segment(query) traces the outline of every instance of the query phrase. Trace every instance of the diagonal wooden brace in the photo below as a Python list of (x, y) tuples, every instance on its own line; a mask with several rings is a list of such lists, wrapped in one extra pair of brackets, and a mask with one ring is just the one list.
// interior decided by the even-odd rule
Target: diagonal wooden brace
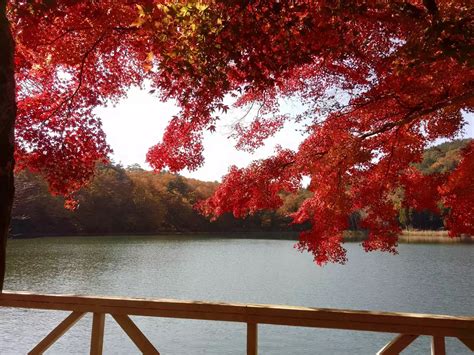
[(474, 338), (469, 338), (459, 337), (458, 339), (472, 351), (474, 352)]
[(112, 316), (120, 326), (126, 333), (143, 354), (149, 355), (159, 355), (159, 352), (127, 315), (112, 314)]
[(377, 351), (377, 355), (397, 355), (403, 350), (407, 347), (419, 336), (416, 335), (402, 334), (400, 335), (399, 335), (387, 344), (378, 352)]
[(42, 354), (52, 345), (78, 321), (86, 314), (82, 312), (73, 312), (65, 319), (55, 328), (39, 343), (27, 354), (32, 355), (38, 355)]

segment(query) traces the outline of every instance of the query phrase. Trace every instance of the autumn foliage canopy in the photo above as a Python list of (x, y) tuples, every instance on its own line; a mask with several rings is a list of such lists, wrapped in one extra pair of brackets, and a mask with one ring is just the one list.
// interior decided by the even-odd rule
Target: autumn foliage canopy
[[(252, 151), (287, 124), (297, 122), (305, 126), (304, 139), (297, 150), (278, 149), (271, 158), (256, 161), (244, 169), (232, 167), (215, 194), (197, 206), (203, 213), (214, 218), (230, 211), (238, 217), (281, 206), (281, 192), (297, 192), (305, 176), (309, 177), (311, 195), (293, 216), (294, 223), (309, 223), (312, 228), (301, 234), (298, 247), (313, 254), (316, 263), (345, 262), (346, 254), (342, 244), (342, 232), (348, 228), (348, 216), (357, 211), (361, 217), (360, 225), (369, 231), (363, 249), (395, 252), (400, 228), (396, 218), (395, 195), (405, 206), (438, 211), (441, 206), (447, 215), (447, 225), (453, 236), (463, 233), (474, 234), (474, 143), (468, 146), (460, 163), (454, 171), (442, 174), (423, 175), (413, 165), (421, 160), (424, 148), (441, 138), (452, 138), (461, 132), (467, 116), (474, 108), (473, 82), (474, 12), (472, 1), (422, 0), (403, 1), (269, 0), (136, 1), (18, 0), (9, 2), (8, 13), (16, 43), (15, 55), (18, 109), (16, 132), (17, 169), (28, 168), (43, 175), (49, 183), (52, 192), (70, 197), (92, 177), (96, 163), (105, 160), (110, 151), (94, 108), (123, 98), (131, 86), (148, 86), (160, 100), (175, 100), (182, 111), (171, 120), (161, 142), (149, 150), (147, 160), (155, 170), (195, 170), (203, 164), (203, 131), (214, 131), (231, 98), (243, 110), (250, 109), (253, 121), (235, 124), (234, 135), (239, 149)], [(281, 114), (280, 105), (284, 99), (300, 101), (302, 110), (294, 114)]]

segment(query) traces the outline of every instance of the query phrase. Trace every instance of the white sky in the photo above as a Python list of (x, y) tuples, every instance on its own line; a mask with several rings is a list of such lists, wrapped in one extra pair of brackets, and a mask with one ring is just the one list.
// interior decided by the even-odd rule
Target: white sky
[[(104, 130), (107, 136), (107, 140), (114, 152), (111, 158), (116, 162), (126, 166), (136, 163), (140, 164), (144, 169), (150, 168), (145, 162), (146, 153), (150, 147), (161, 141), (163, 133), (171, 117), (178, 113), (178, 109), (171, 103), (161, 103), (156, 96), (149, 95), (147, 90), (142, 90), (134, 88), (129, 91), (128, 97), (114, 107), (97, 108), (96, 113), (102, 120)], [(205, 132), (204, 147), (205, 165), (194, 172), (184, 171), (180, 173), (185, 176), (207, 181), (220, 181), (222, 176), (226, 174), (230, 165), (241, 167), (248, 165), (252, 160), (263, 158), (273, 154), (276, 145), (280, 145), (285, 148), (296, 149), (302, 139), (301, 133), (296, 131), (298, 127), (287, 125), (253, 154), (235, 150), (235, 140), (226, 139), (230, 132), (229, 123), (234, 121), (240, 117), (243, 113), (230, 110), (229, 114), (219, 122), (216, 133)], [(474, 116), (470, 114), (467, 118), (469, 123), (465, 130), (465, 137), (474, 137)]]

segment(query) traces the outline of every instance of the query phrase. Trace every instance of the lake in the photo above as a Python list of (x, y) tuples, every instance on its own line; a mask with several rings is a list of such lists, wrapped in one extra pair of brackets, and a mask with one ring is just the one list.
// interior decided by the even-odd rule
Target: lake
[[(474, 280), (472, 273), (474, 262), (474, 245), (401, 244), (397, 256), (380, 253), (365, 253), (357, 243), (347, 243), (349, 262), (345, 265), (314, 266), (310, 254), (301, 254), (293, 248), (294, 241), (193, 237), (112, 237), (48, 238), (9, 241), (5, 289), (31, 292), (162, 298), (252, 303), (266, 303), (331, 308), (432, 313), (455, 315), (474, 315)], [(158, 318), (134, 317), (135, 321), (162, 354), (246, 354), (246, 324)], [(389, 334), (259, 325), (259, 350), (261, 354), (373, 354), (395, 336)], [(0, 309), (0, 354), (26, 354), (68, 314), (63, 312)], [(91, 325), (91, 316), (81, 320), (52, 347), (47, 354), (88, 354)], [(104, 354), (137, 354), (138, 350), (111, 318), (106, 318)], [(429, 337), (419, 337), (403, 354), (429, 354)], [(459, 341), (447, 338), (447, 354), (472, 354)]]

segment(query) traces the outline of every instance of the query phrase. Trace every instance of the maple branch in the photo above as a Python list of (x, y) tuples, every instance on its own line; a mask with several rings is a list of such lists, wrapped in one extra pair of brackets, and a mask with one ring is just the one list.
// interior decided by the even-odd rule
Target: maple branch
[(264, 91), (263, 94), (263, 99), (261, 105), (259, 107), (255, 117), (257, 120), (260, 116), (260, 113), (262, 108), (263, 108), (266, 103), (266, 95)]
[(83, 56), (80, 67), (79, 76), (79, 81), (77, 86), (75, 90), (71, 96), (69, 100), (70, 104), (72, 104), (72, 102), (79, 91), (82, 85), (83, 81), (83, 75), (86, 62), (89, 55), (95, 50), (105, 37), (108, 30), (104, 30), (97, 40), (96, 40), (86, 53)]
[(437, 17), (439, 13), (438, 7), (435, 0), (423, 0), (423, 3), (428, 12), (435, 17)]
[(255, 103), (255, 101), (252, 101), (252, 102), (246, 113), (240, 118), (236, 121), (238, 122), (242, 122), (248, 115), (253, 108)]
[[(235, 126), (234, 127), (245, 119), (249, 114), (252, 110), (256, 102), (257, 101), (252, 101), (249, 108), (248, 109), (244, 115), (235, 121), (234, 122), (231, 126)], [(261, 110), (264, 105), (265, 105), (266, 101), (265, 96), (265, 92), (263, 92), (263, 100), (261, 104), (258, 109), (255, 119), (258, 119)]]
[[(83, 75), (86, 62), (89, 56), (97, 47), (105, 37), (106, 31), (105, 29), (97, 40), (93, 44), (85, 54), (83, 55), (80, 67), (79, 76), (78, 74), (79, 81), (77, 86), (75, 90), (69, 98), (65, 102), (69, 101), (68, 108), (68, 115), (69, 117), (72, 109), (73, 102), (81, 87), (83, 82)], [(62, 149), (64, 145), (64, 139), (61, 143), (61, 146), (59, 150), (63, 150)], [(64, 137), (66, 131), (64, 128), (61, 135)]]
[(111, 28), (111, 30), (116, 31), (132, 31), (137, 30), (140, 28), (133, 26), (118, 26)]
[[(397, 132), (397, 137), (400, 128), (405, 124), (412, 122), (417, 118), (424, 115), (434, 112), (438, 110), (463, 101), (470, 98), (470, 97), (474, 97), (474, 93), (468, 92), (455, 98), (443, 101), (429, 108), (423, 110), (419, 110), (419, 107), (412, 108), (410, 112), (402, 119), (394, 122), (388, 122), (378, 129), (361, 135), (358, 138), (362, 140), (370, 137), (387, 131), (393, 128), (398, 127)], [(316, 152), (308, 155), (304, 158), (317, 157), (322, 157), (326, 155), (329, 151), (325, 151), (321, 152)], [(284, 170), (288, 167), (295, 164), (298, 161), (295, 159), (293, 160), (281, 165), (281, 170)], [(393, 153), (394, 149), (398, 142), (394, 142), (391, 149), (391, 156)], [(365, 106), (366, 104), (373, 103), (373, 101), (364, 104), (361, 106)], [(391, 165), (391, 157), (390, 159), (389, 165)], [(399, 115), (397, 113), (391, 116)], [(387, 97), (394, 96), (392, 95), (388, 95)]]
[(399, 134), (401, 126), (399, 126), (395, 134), (395, 138), (393, 143), (391, 146), (388, 163), (387, 164), (387, 168), (384, 177), (380, 182), (380, 193), (382, 193), (383, 187), (383, 183), (386, 181), (391, 169), (392, 164), (396, 146), (398, 145), (399, 141)]
[[(453, 99), (443, 101), (427, 109), (422, 110), (418, 110), (418, 108), (413, 108), (403, 119), (393, 122), (387, 123), (375, 131), (368, 132), (358, 137), (358, 138), (362, 140), (397, 127), (396, 140), (392, 145), (386, 175), (387, 176), (389, 172), (393, 157), (395, 147), (398, 143), (398, 133), (400, 129), (404, 124), (412, 122), (419, 117), (449, 106), (466, 100), (474, 96), (470, 91)], [(304, 158), (317, 157), (321, 158), (330, 151), (325, 151), (321, 152), (316, 152), (308, 155)], [(293, 160), (281, 165), (281, 170), (284, 170), (298, 161), (295, 159)], [(342, 163), (343, 159), (341, 159), (338, 164), (339, 165)], [(374, 101), (370, 101), (371, 104)]]
[(61, 101), (53, 112), (42, 121), (45, 122), (58, 112), (62, 107), (64, 105), (69, 102), (69, 109), (68, 113), (70, 113), (73, 100), (78, 93), (82, 85), (83, 81), (83, 75), (86, 62), (88, 57), (97, 47), (105, 37), (107, 30), (104, 30), (102, 33), (89, 49), (85, 53), (82, 57), (78, 77), (79, 80), (76, 88), (72, 94)]
[[(416, 112), (416, 109), (412, 109), (403, 119), (396, 121), (392, 122), (388, 122), (382, 125), (380, 128), (373, 131), (368, 132), (357, 137), (361, 140), (374, 136), (378, 134), (383, 133), (395, 127), (404, 125), (419, 116), (417, 116), (412, 115)], [(399, 113), (394, 114), (398, 116)]]
[(383, 125), (379, 129), (360, 135), (358, 138), (362, 140), (370, 137), (387, 131), (395, 127), (403, 125), (412, 121), (421, 116), (432, 113), (439, 110), (450, 106), (454, 104), (461, 103), (474, 96), (474, 92), (468, 92), (455, 98), (442, 101), (428, 108), (419, 110), (420, 107), (414, 107), (403, 119), (393, 122), (389, 122)]
[[(318, 157), (320, 158), (324, 156), (330, 152), (327, 149), (326, 151), (311, 153), (313, 154), (309, 154), (304, 157), (306, 159), (312, 157)], [(296, 164), (297, 160), (295, 159), (292, 160), (284, 164), (281, 164), (279, 168), (282, 170), (284, 170), (288, 167), (292, 165)]]
[(351, 110), (345, 112), (341, 112), (340, 114), (333, 115), (332, 118), (341, 118), (341, 117), (349, 115), (360, 109), (385, 99), (394, 98), (397, 100), (396, 96), (393, 94), (389, 94), (385, 95), (380, 95), (376, 97), (374, 97), (370, 100), (355, 104), (350, 103), (344, 106), (340, 107), (340, 111), (343, 111), (347, 109), (351, 108)]
[(54, 44), (56, 41), (71, 33), (86, 30), (90, 30), (94, 28), (91, 26), (86, 26), (88, 27), (71, 28), (66, 30), (62, 33), (50, 41), (45, 43), (39, 44), (37, 45), (40, 46), (46, 46)]
[[(54, 44), (57, 41), (70, 33), (94, 29), (94, 27), (92, 26), (85, 26), (83, 27), (71, 28), (67, 29), (56, 37), (50, 41), (45, 43), (40, 44), (37, 46), (46, 46)], [(135, 27), (123, 26), (115, 26), (117, 27), (112, 27), (111, 30), (115, 31), (119, 31), (123, 32), (137, 30), (137, 28)]]

